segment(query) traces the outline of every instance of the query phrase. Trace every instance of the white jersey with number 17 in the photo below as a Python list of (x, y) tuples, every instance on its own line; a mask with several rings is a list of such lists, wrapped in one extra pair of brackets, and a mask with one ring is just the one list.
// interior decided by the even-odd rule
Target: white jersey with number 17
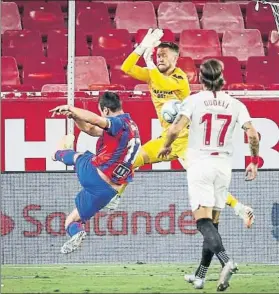
[(184, 115), (190, 119), (191, 123), (189, 132), (188, 157), (199, 157), (199, 155), (204, 155), (216, 152), (220, 154), (229, 155), (231, 156), (233, 152), (233, 135), (237, 122), (242, 127), (247, 122), (251, 121), (249, 113), (245, 105), (240, 101), (223, 92), (216, 92), (216, 97), (214, 97), (214, 93), (210, 91), (202, 91), (193, 95), (192, 95), (183, 101), (180, 110), (180, 114)]

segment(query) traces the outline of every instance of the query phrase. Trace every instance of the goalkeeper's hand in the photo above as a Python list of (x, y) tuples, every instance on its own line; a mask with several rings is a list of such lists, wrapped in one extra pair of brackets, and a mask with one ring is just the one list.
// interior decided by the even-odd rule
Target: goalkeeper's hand
[(160, 40), (164, 34), (162, 29), (157, 29), (159, 28), (154, 29), (150, 28), (140, 44), (137, 47), (135, 50), (136, 53), (141, 56), (145, 51), (148, 48), (153, 48), (159, 45), (160, 44)]
[(238, 202), (234, 208), (235, 214), (239, 216), (244, 222), (244, 223), (247, 228), (251, 228), (254, 222), (255, 218), (253, 211), (253, 210), (251, 207), (243, 205), (242, 203)]
[(150, 47), (146, 49), (143, 56), (147, 67), (148, 69), (152, 69), (156, 68), (156, 66), (153, 60), (153, 49), (154, 48)]
[(118, 194), (117, 195), (113, 197), (109, 203), (107, 204), (105, 208), (110, 212), (111, 212), (117, 209), (118, 206), (120, 202), (121, 196), (122, 195)]

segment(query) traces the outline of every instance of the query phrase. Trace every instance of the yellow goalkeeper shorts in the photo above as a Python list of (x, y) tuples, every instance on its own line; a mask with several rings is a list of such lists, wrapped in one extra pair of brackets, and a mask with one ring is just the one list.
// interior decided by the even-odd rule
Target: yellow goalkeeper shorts
[(149, 158), (149, 163), (155, 163), (165, 161), (169, 161), (174, 160), (179, 158), (184, 159), (185, 157), (185, 152), (188, 145), (188, 137), (184, 137), (178, 138), (173, 142), (172, 147), (172, 151), (168, 156), (168, 157), (163, 159), (158, 157), (159, 152), (162, 148), (164, 144), (165, 140), (164, 136), (159, 138), (151, 140), (146, 143), (141, 147), (148, 156)]

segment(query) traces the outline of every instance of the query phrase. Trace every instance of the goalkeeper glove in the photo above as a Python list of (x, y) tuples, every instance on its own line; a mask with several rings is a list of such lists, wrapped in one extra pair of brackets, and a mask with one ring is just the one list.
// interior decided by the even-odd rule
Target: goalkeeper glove
[(153, 49), (154, 48), (150, 47), (146, 49), (143, 56), (147, 67), (148, 69), (152, 69), (156, 68), (156, 65), (154, 64), (153, 57)]
[(253, 211), (253, 210), (251, 207), (243, 205), (242, 203), (238, 202), (235, 206), (234, 208), (235, 214), (239, 216), (242, 220), (243, 218), (244, 223), (247, 228), (251, 228), (254, 222), (255, 218)]
[(159, 28), (154, 29), (150, 28), (140, 44), (134, 51), (135, 52), (139, 55), (141, 56), (145, 51), (146, 49), (150, 47), (152, 48), (157, 46), (160, 44), (160, 40), (164, 34), (162, 29), (157, 29)]

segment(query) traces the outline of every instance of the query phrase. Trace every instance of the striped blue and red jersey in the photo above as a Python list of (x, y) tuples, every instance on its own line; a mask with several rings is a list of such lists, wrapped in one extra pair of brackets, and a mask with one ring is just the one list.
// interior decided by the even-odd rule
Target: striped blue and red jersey
[(140, 148), (141, 144), (138, 128), (134, 121), (131, 118), (129, 114), (125, 113), (114, 117), (108, 117), (108, 128), (104, 130), (103, 135), (98, 139), (96, 149), (96, 156), (92, 158), (92, 164), (99, 169), (114, 183), (119, 185), (131, 182), (134, 175), (132, 167)]

